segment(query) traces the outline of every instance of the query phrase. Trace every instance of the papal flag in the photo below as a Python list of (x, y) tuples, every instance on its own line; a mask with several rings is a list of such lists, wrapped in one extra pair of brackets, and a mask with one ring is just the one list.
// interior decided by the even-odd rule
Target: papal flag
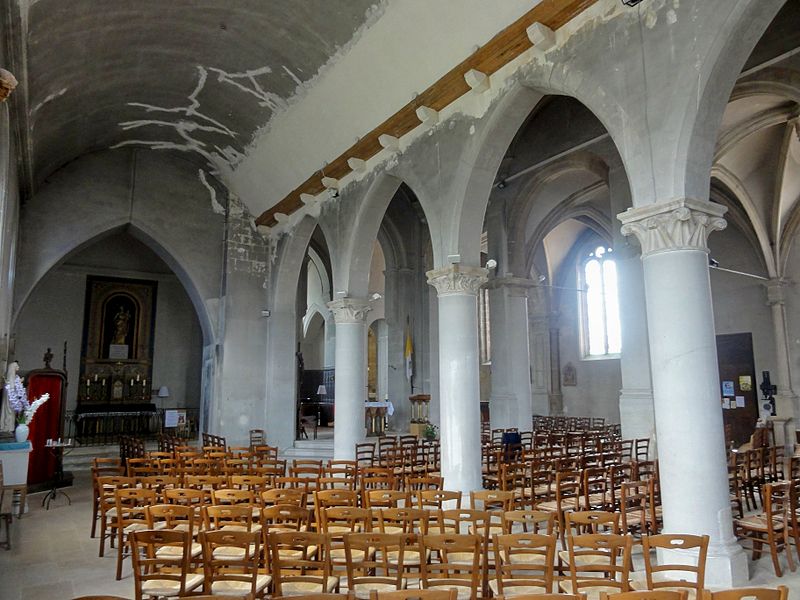
[(404, 355), (406, 371), (406, 375), (409, 382), (411, 382), (413, 375), (413, 346), (410, 328), (407, 323), (405, 334), (405, 340)]

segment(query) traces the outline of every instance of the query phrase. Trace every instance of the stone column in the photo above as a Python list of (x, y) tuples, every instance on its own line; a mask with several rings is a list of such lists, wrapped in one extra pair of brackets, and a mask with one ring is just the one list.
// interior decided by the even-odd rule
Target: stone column
[(655, 428), (655, 422), (649, 349), (648, 345), (647, 322), (642, 267), (641, 261), (636, 259), (632, 247), (615, 248), (614, 255), (617, 266), (622, 344), (620, 363), (622, 386), (619, 399), (620, 420), (623, 439), (652, 438)]
[(767, 303), (771, 309), (774, 332), (776, 366), (773, 381), (777, 388), (777, 392), (775, 396), (777, 416), (774, 425), (776, 444), (782, 445), (789, 449), (793, 449), (795, 440), (794, 427), (794, 421), (798, 412), (798, 397), (792, 388), (791, 381), (791, 365), (789, 351), (789, 345), (785, 311), (785, 292), (788, 282), (782, 278), (774, 278), (765, 284), (767, 295)]
[[(655, 422), (647, 329), (647, 321), (642, 266), (638, 250), (632, 240), (627, 240), (620, 232), (620, 228), (616, 226), (613, 233), (614, 245), (614, 258), (617, 266), (622, 349), (620, 360), (621, 384), (619, 407), (622, 436), (627, 439), (654, 438)], [(609, 186), (612, 210), (619, 213), (631, 206), (630, 185), (622, 163), (614, 160), (609, 169)], [(651, 443), (651, 455), (655, 456), (655, 446)]]
[(366, 352), (367, 338), (366, 317), (371, 308), (367, 299), (359, 298), (345, 298), (328, 303), (334, 317), (336, 328), (335, 355), (334, 459), (355, 460), (355, 444), (365, 438), (364, 416), (364, 403), (367, 398), (367, 356)]
[[(733, 535), (729, 495), (713, 314), (708, 266), (707, 235), (725, 227), (724, 207), (708, 202), (686, 199), (634, 208), (620, 214), (623, 235), (635, 234), (641, 243), (653, 380), (653, 388), (665, 532), (710, 535), (706, 577), (708, 586), (736, 587), (746, 582), (748, 577), (747, 558)], [(669, 551), (666, 560), (685, 561), (692, 558), (677, 551)]]
[(477, 294), (482, 284), (487, 281), (487, 270), (479, 267), (464, 267), (456, 264), (427, 272), (428, 283), (436, 289), (438, 296), (439, 385), (441, 437), (441, 468), (445, 489), (459, 490), (465, 493), (482, 488), (481, 463), (478, 324), (477, 313)]
[(563, 396), (561, 386), (560, 343), (559, 318), (558, 312), (551, 312), (549, 322), (550, 375), (549, 410), (549, 415), (561, 415), (565, 414), (563, 400)]
[(492, 343), (492, 370), (490, 408), (491, 428), (503, 428), (516, 427), (521, 430), (531, 430), (532, 414), (529, 341), (528, 328), (524, 326), (528, 321), (528, 290), (534, 285), (531, 280), (509, 276), (491, 279), (487, 285), (489, 289)]
[(536, 286), (529, 291), (529, 338), (531, 373), (532, 415), (550, 415), (549, 385), (550, 367), (550, 355), (549, 340), (550, 336), (549, 313), (545, 288)]

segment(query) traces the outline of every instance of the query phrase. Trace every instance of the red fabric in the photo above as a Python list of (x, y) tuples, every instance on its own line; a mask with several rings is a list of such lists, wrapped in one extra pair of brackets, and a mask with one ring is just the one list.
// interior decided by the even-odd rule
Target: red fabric
[(28, 380), (27, 392), (30, 403), (45, 393), (51, 394), (49, 400), (39, 407), (31, 422), (29, 439), (32, 444), (33, 449), (29, 456), (28, 485), (48, 481), (54, 477), (56, 466), (56, 458), (53, 452), (45, 447), (47, 439), (58, 439), (60, 430), (62, 399), (61, 395), (63, 378), (58, 375), (41, 373), (31, 375)]

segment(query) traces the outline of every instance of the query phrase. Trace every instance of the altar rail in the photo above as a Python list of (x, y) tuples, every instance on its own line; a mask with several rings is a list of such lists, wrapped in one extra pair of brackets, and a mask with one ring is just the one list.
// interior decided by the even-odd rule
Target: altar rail
[(195, 408), (179, 409), (186, 412), (186, 421), (175, 427), (164, 427), (166, 410), (162, 409), (151, 411), (132, 410), (128, 411), (106, 411), (100, 410), (80, 413), (75, 410), (66, 411), (62, 437), (66, 439), (73, 438), (78, 446), (96, 446), (117, 444), (121, 436), (126, 435), (144, 439), (156, 439), (160, 433), (167, 433), (183, 439), (193, 439), (197, 434), (199, 422), (199, 409)]

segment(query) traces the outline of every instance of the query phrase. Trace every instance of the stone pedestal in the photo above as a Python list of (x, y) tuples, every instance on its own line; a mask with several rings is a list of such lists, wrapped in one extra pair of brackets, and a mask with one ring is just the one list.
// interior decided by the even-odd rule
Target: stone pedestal
[(364, 414), (364, 403), (366, 399), (367, 377), (367, 366), (366, 345), (367, 331), (366, 318), (371, 306), (366, 299), (347, 298), (334, 301), (327, 304), (333, 313), (336, 327), (335, 354), (335, 386), (334, 459), (341, 460), (355, 460), (355, 444), (365, 439)]
[(487, 279), (487, 269), (476, 267), (461, 267), (457, 264), (428, 272), (428, 282), (436, 289), (438, 296), (439, 385), (440, 403), (441, 470), (445, 489), (461, 491), (465, 493), (482, 488), (480, 429), (479, 362), (477, 304), (477, 294), (480, 287)]
[(746, 556), (734, 537), (729, 496), (723, 422), (719, 398), (719, 377), (708, 265), (707, 235), (725, 227), (724, 207), (711, 203), (686, 199), (631, 209), (619, 215), (624, 235), (635, 234), (641, 243), (652, 369), (664, 526), (665, 533), (709, 534), (710, 538), (706, 575), (708, 587), (736, 587), (746, 582), (748, 577)]

